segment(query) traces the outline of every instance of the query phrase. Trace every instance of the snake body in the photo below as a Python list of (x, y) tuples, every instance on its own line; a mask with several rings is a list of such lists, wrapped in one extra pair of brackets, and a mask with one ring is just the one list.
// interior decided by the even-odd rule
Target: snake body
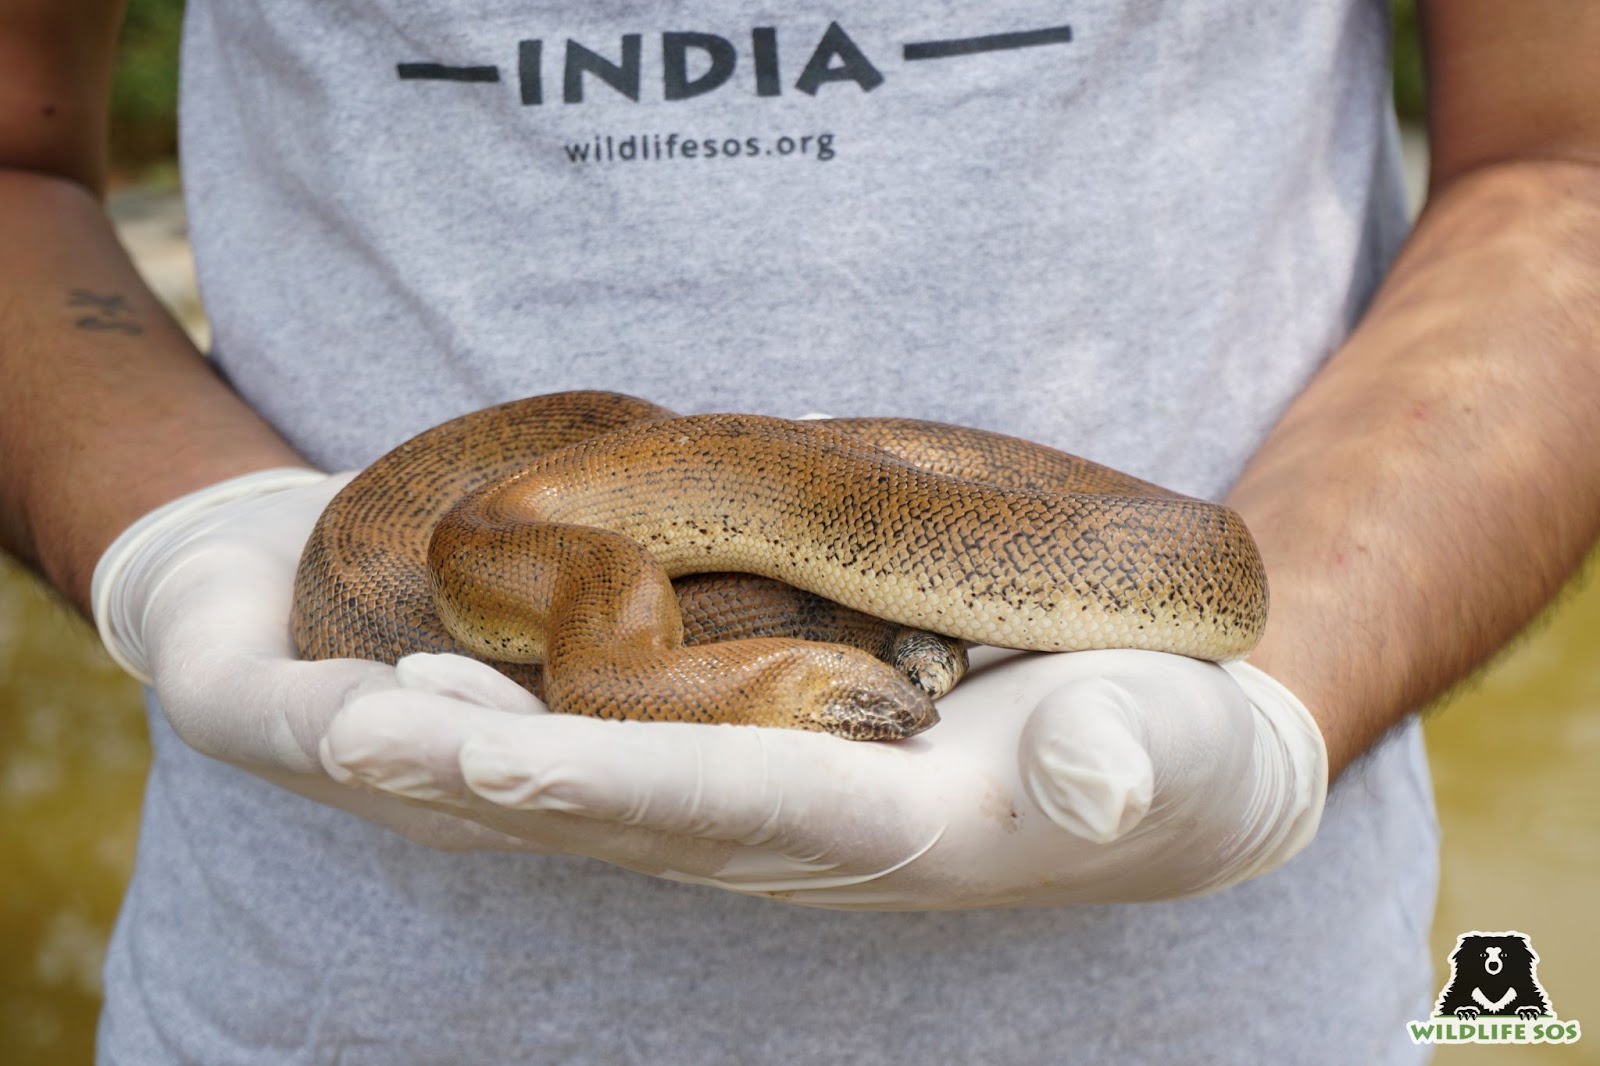
[[(302, 656), (393, 659), (417, 650), (466, 650), (533, 686), (543, 663), (543, 693), (553, 709), (601, 716), (788, 725), (865, 738), (908, 736), (937, 720), (925, 689), (860, 648), (884, 641), (882, 624), (854, 647), (710, 628), (719, 643), (685, 644), (680, 598), (698, 625), (716, 606), (696, 605), (694, 574), (738, 570), (785, 584), (888, 622), (888, 633), (926, 631), (966, 641), (1045, 651), (1131, 646), (1223, 661), (1247, 653), (1265, 624), (1267, 585), (1255, 546), (1238, 515), (1221, 505), (1184, 497), (1078, 458), (1000, 434), (903, 419), (846, 419), (806, 423), (746, 415), (677, 416), (655, 405), (610, 393), (580, 392), (517, 401), (446, 423), (398, 447), (352, 481), (328, 507), (308, 542), (297, 577), (293, 631)], [(776, 613), (806, 614), (791, 601)]]

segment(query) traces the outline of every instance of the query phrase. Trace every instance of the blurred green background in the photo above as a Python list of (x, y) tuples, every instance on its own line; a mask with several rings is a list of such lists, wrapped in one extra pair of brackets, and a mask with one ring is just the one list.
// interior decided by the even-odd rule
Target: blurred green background
[[(0, 871), (0, 1064), (70, 1066), (91, 1062), (102, 950), (134, 855), (140, 794), (148, 753), (137, 688), (108, 662), (86, 626), (18, 568), (0, 559)], [(1427, 729), (1445, 842), (1434, 956), (1441, 964), (1459, 931), (1512, 929), (1528, 932), (1542, 956), (1540, 974), (1560, 1014), (1600, 1025), (1600, 978), (1587, 968), (1600, 946), (1591, 906), (1600, 895), (1600, 789), (1594, 769), (1600, 749), (1600, 584), (1591, 582), (1569, 594), (1488, 670), (1432, 711)], [(174, 172), (179, 0), (129, 0), (114, 91), (113, 159), (117, 185), (170, 185)], [(1423, 115), (1423, 80), (1412, 4), (1394, 3), (1396, 105), (1407, 120)], [(1600, 1062), (1600, 1036), (1573, 1047), (1449, 1049), (1437, 1056), (1440, 1063)], [(118, 201), (131, 233), (147, 201), (134, 189)]]
[(155, 168), (168, 169), (177, 152), (176, 107), (179, 64), (178, 48), (183, 12), (183, 0), (128, 0), (119, 46), (118, 61), (113, 80), (111, 108), (111, 148), (114, 168), (123, 179), (136, 178)]

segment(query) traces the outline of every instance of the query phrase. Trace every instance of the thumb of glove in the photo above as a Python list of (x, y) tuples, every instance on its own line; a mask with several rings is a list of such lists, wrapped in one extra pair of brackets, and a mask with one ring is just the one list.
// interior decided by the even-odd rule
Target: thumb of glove
[(1052, 690), (1039, 704), (1024, 729), (1020, 751), (1020, 773), (1025, 792), (1057, 826), (1091, 843), (1105, 844), (1117, 840), (1135, 828), (1149, 811), (1155, 786), (1151, 756), (1132, 725), (1139, 721), (1138, 707), (1131, 693), (1114, 679), (1096, 677), (1072, 682)]

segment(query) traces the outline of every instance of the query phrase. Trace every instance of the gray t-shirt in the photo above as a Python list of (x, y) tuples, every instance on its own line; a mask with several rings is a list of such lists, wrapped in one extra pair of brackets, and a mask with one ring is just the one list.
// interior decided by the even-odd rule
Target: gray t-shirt
[[(510, 0), (190, 0), (183, 89), (183, 150), (194, 237), (219, 362), (237, 388), (311, 458), (331, 469), (358, 466), (425, 426), (496, 401), (572, 387), (618, 388), (687, 411), (914, 415), (999, 429), (1069, 449), (1192, 494), (1221, 495), (1287, 403), (1352, 327), (1405, 231), (1387, 82), (1385, 0), (1270, 5), (1256, 0), (1011, 0), (997, 4), (515, 3)], [(1214, 896), (1180, 903), (952, 913), (826, 913), (650, 879), (584, 859), (437, 854), (191, 752), (151, 713), (155, 750), (137, 869), (109, 956), (101, 1054), (106, 1063), (1183, 1063), (1421, 1061), (1402, 1024), (1428, 1010), (1437, 833), (1418, 728), (1403, 725), (1335, 785), (1320, 837), (1283, 870)]]

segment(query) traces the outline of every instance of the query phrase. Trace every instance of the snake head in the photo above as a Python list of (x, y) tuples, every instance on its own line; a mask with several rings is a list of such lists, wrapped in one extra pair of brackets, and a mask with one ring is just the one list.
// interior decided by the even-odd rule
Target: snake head
[(812, 713), (813, 727), (851, 740), (896, 740), (911, 737), (935, 725), (940, 720), (932, 698), (921, 688), (896, 672), (886, 669), (877, 669), (869, 680), (854, 677), (836, 678), (828, 685), (818, 707)]

